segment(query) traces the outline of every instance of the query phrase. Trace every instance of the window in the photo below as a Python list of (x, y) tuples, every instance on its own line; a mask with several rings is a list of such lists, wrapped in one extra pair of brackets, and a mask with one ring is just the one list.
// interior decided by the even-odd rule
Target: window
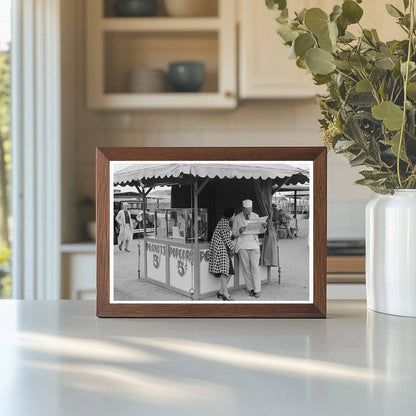
[(11, 32), (11, 0), (0, 0), (0, 298), (6, 298), (11, 297), (12, 289), (10, 259), (10, 228), (11, 224), (10, 209), (10, 177), (11, 161), (10, 114), (10, 54)]

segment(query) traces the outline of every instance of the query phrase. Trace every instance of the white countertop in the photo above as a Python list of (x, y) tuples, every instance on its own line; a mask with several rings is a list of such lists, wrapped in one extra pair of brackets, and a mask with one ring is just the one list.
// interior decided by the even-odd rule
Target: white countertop
[(95, 319), (95, 303), (87, 301), (30, 302), (26, 301), (0, 301), (0, 416), (128, 415), (283, 415), (346, 415), (351, 416), (416, 415), (416, 319), (397, 317), (368, 312), (363, 301), (330, 301), (328, 320), (158, 319)]

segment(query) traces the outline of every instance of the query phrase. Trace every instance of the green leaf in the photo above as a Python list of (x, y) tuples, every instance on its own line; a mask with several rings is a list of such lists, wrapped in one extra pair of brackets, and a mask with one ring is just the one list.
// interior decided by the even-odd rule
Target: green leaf
[(307, 69), (306, 61), (305, 57), (299, 57), (296, 61), (296, 63), (297, 67), (298, 67), (302, 69)]
[(348, 43), (356, 39), (356, 36), (352, 33), (348, 31), (346, 31), (343, 36), (342, 36), (340, 40), (343, 42)]
[(330, 38), (333, 45), (336, 47), (338, 34), (338, 28), (336, 24), (337, 23), (331, 22), (328, 25), (328, 29)]
[(409, 0), (403, 0), (403, 3), (405, 10), (409, 7)]
[(387, 178), (392, 175), (391, 174), (390, 172), (383, 172), (372, 170), (368, 170), (364, 171), (360, 171), (359, 173), (366, 179), (378, 180)]
[(347, 137), (352, 140), (359, 145), (361, 149), (365, 148), (367, 140), (364, 132), (361, 127), (362, 123), (361, 113), (355, 113), (348, 117), (348, 118), (345, 122), (344, 132)]
[(307, 10), (305, 15), (304, 22), (305, 25), (313, 34), (318, 35), (327, 31), (328, 16), (322, 9), (316, 8), (312, 8)]
[(286, 43), (294, 40), (298, 37), (299, 33), (298, 31), (292, 29), (292, 27), (288, 24), (278, 24), (278, 28), (277, 31), (278, 33)]
[(372, 107), (372, 113), (373, 117), (379, 120), (383, 121), (387, 129), (394, 131), (401, 129), (402, 124), (403, 112), (400, 106), (397, 105), (390, 101), (384, 101), (379, 104)]
[(392, 57), (381, 57), (383, 58), (376, 59), (375, 64), (377, 67), (386, 70), (393, 70), (395, 65), (395, 63)]
[(379, 42), (380, 41), (378, 33), (376, 29), (371, 29), (371, 32), (373, 36), (373, 39), (377, 42)]
[(315, 74), (313, 78), (316, 85), (323, 85), (327, 83), (331, 80), (331, 76), (329, 75), (323, 75)]
[(269, 9), (274, 10), (283, 10), (286, 8), (287, 4), (286, 0), (265, 0), (266, 5)]
[(365, 57), (357, 53), (355, 53), (350, 57), (349, 61), (353, 67), (358, 69), (362, 69), (366, 66), (368, 62)]
[(281, 17), (279, 18), (284, 19), (287, 21), (289, 14), (288, 10), (289, 9), (285, 8), (281, 11), (280, 16)]
[(386, 4), (385, 7), (388, 13), (392, 16), (396, 18), (402, 17), (404, 16), (402, 12), (394, 6), (390, 4)]
[(373, 35), (371, 31), (372, 30), (364, 29), (363, 31), (364, 39), (365, 41), (370, 42), (374, 42)]
[(371, 184), (375, 181), (372, 179), (360, 179), (355, 181), (355, 184), (361, 185), (365, 185), (366, 186)]
[(370, 81), (371, 81), (373, 85), (375, 85), (382, 81), (385, 77), (385, 72), (383, 69), (376, 67), (375, 66), (370, 75)]
[[(384, 144), (391, 147), (391, 150), (396, 157), (398, 157), (399, 152), (400, 138), (400, 132), (398, 132), (398, 133), (394, 135), (390, 141), (386, 140), (380, 141)], [(400, 159), (406, 162), (410, 162), (409, 161), (405, 153), (404, 145), (404, 141), (403, 139), (402, 148), (400, 154)]]
[(304, 8), (301, 12), (297, 13), (296, 16), (295, 20), (300, 21), (298, 22), (303, 22), (304, 20), (307, 9)]
[(383, 100), (387, 99), (386, 98), (385, 91), (385, 87), (386, 83), (385, 82), (385, 78), (383, 78), (383, 79), (378, 90), (379, 93)]
[(342, 7), (338, 5), (335, 5), (333, 8), (333, 10), (329, 17), (331, 22), (335, 22), (342, 14)]
[(325, 32), (318, 35), (318, 44), (320, 48), (326, 51), (330, 52), (334, 51), (334, 46), (335, 46), (332, 42), (330, 37), (329, 32)]
[(348, 24), (345, 18), (341, 15), (336, 21), (337, 26), (340, 36), (344, 36), (345, 35)]
[(359, 92), (371, 92), (372, 88), (372, 86), (371, 82), (365, 79), (363, 79), (356, 84), (356, 91)]
[(379, 164), (381, 160), (380, 149), (377, 140), (373, 137), (370, 138), (369, 147), (369, 152), (371, 156), (376, 164)]
[(306, 62), (309, 69), (313, 74), (326, 75), (330, 73), (335, 69), (335, 65), (332, 63), (333, 59), (332, 54), (326, 51), (319, 48), (313, 48), (308, 51), (306, 55)]
[(361, 93), (351, 92), (349, 96), (348, 103), (349, 105), (356, 106), (360, 108), (366, 108), (374, 106), (376, 103), (375, 99), (371, 93)]
[(328, 22), (325, 31), (320, 33), (318, 36), (318, 41), (319, 47), (329, 52), (334, 52), (336, 49), (338, 33), (338, 28), (335, 22)]
[(334, 146), (334, 150), (338, 153), (346, 151), (348, 149), (355, 144), (355, 142), (350, 140), (338, 140)]
[(299, 35), (296, 39), (294, 43), (294, 49), (297, 57), (305, 57), (307, 52), (312, 48), (315, 46), (315, 41), (313, 37), (310, 33), (304, 33)]
[(416, 100), (416, 82), (411, 82), (407, 84), (407, 97), (411, 99)]
[(350, 62), (346, 60), (334, 60), (333, 62), (337, 68), (338, 68), (341, 70), (348, 70), (352, 69), (352, 66)]
[(351, 160), (350, 159), (350, 164), (353, 168), (354, 167), (364, 164), (367, 158), (367, 155), (363, 152)]
[(351, 24), (358, 23), (363, 15), (363, 10), (355, 1), (351, 0), (345, 0), (342, 6), (343, 11), (342, 15), (346, 20), (349, 24)]
[(394, 79), (402, 78), (401, 77), (401, 64), (399, 60), (395, 65), (392, 74)]
[[(400, 66), (400, 71), (403, 77), (407, 76), (406, 75), (406, 69), (407, 65), (406, 62), (402, 62)], [(415, 62), (411, 61), (409, 63), (409, 73), (411, 73), (416, 70), (416, 66)]]

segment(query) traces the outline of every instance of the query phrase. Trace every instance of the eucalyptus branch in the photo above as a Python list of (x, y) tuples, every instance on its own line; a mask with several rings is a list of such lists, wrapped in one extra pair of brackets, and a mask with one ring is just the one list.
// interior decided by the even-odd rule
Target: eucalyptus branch
[(360, 72), (361, 76), (366, 80), (369, 82), (371, 88), (372, 94), (378, 104), (380, 103), (380, 101), (378, 93), (373, 84), (369, 78), (363, 67), (362, 66), (362, 70)]
[[(288, 35), (297, 35), (295, 54), (303, 59), (305, 68), (315, 77), (317, 82), (326, 84), (329, 95), (320, 99), (321, 111), (323, 117), (320, 121), (326, 142), (340, 144), (333, 150), (354, 160), (353, 164), (367, 166), (365, 185), (378, 192), (385, 194), (401, 188), (416, 187), (416, 152), (414, 147), (407, 147), (407, 140), (416, 140), (416, 134), (412, 125), (416, 114), (416, 72), (412, 68), (416, 52), (415, 14), (416, 0), (404, 0), (405, 12), (403, 17), (395, 8), (387, 7), (388, 11), (406, 34), (405, 41), (392, 39), (387, 42), (379, 41), (373, 29), (365, 30), (360, 20), (365, 13), (358, 0), (345, 2), (342, 7), (336, 6), (330, 15), (318, 7), (305, 9), (302, 19), (291, 19), (286, 8), (282, 13), (280, 23), (286, 26), (279, 33), (286, 43), (293, 46), (293, 42), (287, 42)], [(343, 18), (342, 24), (346, 28), (351, 25), (362, 30), (358, 36), (350, 36), (346, 31), (340, 30), (335, 38), (334, 22), (340, 28), (338, 18)], [(265, 0), (271, 9), (275, 9), (276, 5), (286, 5), (285, 0)], [(377, 173), (381, 170), (387, 170), (390, 175), (381, 181)], [(357, 159), (357, 153), (360, 148), (362, 157)]]
[[(391, 102), (393, 98), (393, 97), (397, 82), (396, 78), (393, 83), (392, 91), (391, 92), (390, 96), (389, 98)], [(393, 102), (395, 102), (394, 100)]]
[(358, 21), (358, 26), (359, 26), (364, 37), (368, 44), (372, 46), (374, 49), (374, 50), (378, 51), (377, 45), (374, 44), (372, 40), (368, 37), (364, 31), (364, 29), (362, 25)]
[(414, 6), (415, 0), (410, 0), (410, 26), (408, 42), (408, 47), (406, 65), (406, 69), (404, 79), (404, 84), (403, 88), (404, 94), (402, 125), (401, 127), (397, 159), (397, 172), (398, 180), (400, 187), (403, 187), (400, 169), (400, 163), (404, 138), (404, 134), (406, 125), (406, 112), (408, 100), (407, 95), (407, 86), (409, 79), (409, 71), (412, 54), (413, 47), (414, 29), (414, 12), (415, 14)]
[(398, 99), (400, 95), (403, 91), (403, 87), (402, 89), (401, 87), (395, 96), (393, 102), (395, 103)]
[(335, 68), (335, 71), (342, 75), (351, 80), (355, 83), (357, 83), (357, 80), (354, 78), (343, 72), (337, 68)]

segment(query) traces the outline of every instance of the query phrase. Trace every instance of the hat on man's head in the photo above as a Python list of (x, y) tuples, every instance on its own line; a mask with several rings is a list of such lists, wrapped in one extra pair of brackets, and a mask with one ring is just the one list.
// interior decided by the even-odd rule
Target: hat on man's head
[(243, 208), (252, 208), (253, 202), (249, 199), (245, 199), (247, 200), (243, 200), (242, 204)]

